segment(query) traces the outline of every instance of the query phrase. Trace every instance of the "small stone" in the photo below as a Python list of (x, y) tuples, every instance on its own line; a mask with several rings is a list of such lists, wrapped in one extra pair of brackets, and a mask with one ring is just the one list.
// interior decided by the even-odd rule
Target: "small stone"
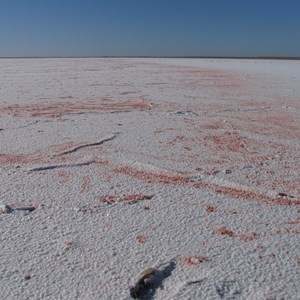
[(27, 274), (28, 275), (25, 275), (24, 279), (26, 280), (30, 280), (31, 279), (31, 275)]
[(140, 273), (138, 277), (138, 279), (136, 283), (133, 287), (130, 288), (130, 294), (133, 299), (141, 299), (143, 295), (145, 295), (150, 288), (152, 283), (155, 281), (155, 274), (157, 270), (155, 268), (149, 267), (151, 268), (147, 268)]
[(292, 199), (296, 197), (293, 196), (285, 193), (278, 193), (277, 197), (280, 198), (288, 199)]
[(0, 213), (6, 214), (11, 213), (15, 210), (14, 209), (10, 207), (11, 206), (5, 204), (1, 204), (0, 207)]
[(139, 284), (147, 285), (152, 283), (154, 279), (155, 273), (157, 270), (155, 268), (151, 267), (149, 268), (147, 268), (140, 273), (139, 276), (139, 281), (138, 279)]
[(233, 172), (229, 169), (226, 169), (225, 172), (225, 174), (229, 174)]

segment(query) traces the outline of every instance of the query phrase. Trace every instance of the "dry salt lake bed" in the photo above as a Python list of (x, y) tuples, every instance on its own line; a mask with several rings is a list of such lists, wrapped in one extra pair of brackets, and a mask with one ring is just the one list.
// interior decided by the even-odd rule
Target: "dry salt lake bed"
[(300, 299), (300, 61), (268, 60), (172, 59), (108, 59), (0, 59), (0, 66), (0, 269), (1, 299), (260, 299)]

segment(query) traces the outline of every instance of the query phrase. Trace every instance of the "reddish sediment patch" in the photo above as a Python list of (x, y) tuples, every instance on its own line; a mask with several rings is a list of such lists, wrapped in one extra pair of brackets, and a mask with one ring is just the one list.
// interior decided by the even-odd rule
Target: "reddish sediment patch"
[(249, 143), (249, 140), (240, 136), (239, 135), (238, 133), (230, 132), (224, 132), (224, 133), (217, 135), (212, 135), (206, 136), (204, 137), (204, 141), (206, 141), (211, 142), (214, 146), (215, 144), (215, 150), (228, 151), (234, 152), (247, 153), (248, 151), (246, 147), (247, 143)]
[(58, 171), (58, 175), (60, 183), (63, 184), (64, 184), (70, 181), (72, 176), (72, 173), (68, 171), (63, 170), (59, 170), (61, 171)]
[(221, 228), (217, 228), (215, 231), (216, 233), (222, 235), (226, 235), (232, 237), (234, 236), (234, 232), (233, 231), (228, 229), (224, 227), (219, 227)]
[[(40, 164), (47, 164), (66, 163), (70, 163), (78, 161), (84, 157), (84, 152), (75, 154), (73, 153), (78, 149), (90, 146), (90, 145), (89, 144), (70, 142), (66, 142), (66, 143), (54, 145), (28, 154), (16, 154), (0, 153), (0, 164), (5, 165), (17, 165)], [(109, 162), (100, 159), (95, 159), (95, 163), (101, 165), (105, 165)], [(62, 179), (64, 173), (58, 173), (58, 174), (62, 182), (67, 179)], [(101, 150), (105, 149), (106, 145), (101, 145)], [(92, 142), (91, 146), (95, 146)]]
[(86, 175), (88, 176), (84, 176), (82, 179), (83, 181), (80, 188), (80, 193), (82, 194), (87, 191), (91, 184), (91, 181), (90, 176)]
[(287, 228), (275, 231), (264, 232), (258, 233), (253, 232), (244, 234), (237, 234), (235, 233), (231, 230), (224, 227), (220, 227), (215, 230), (215, 233), (226, 236), (238, 239), (244, 242), (251, 242), (251, 241), (270, 237), (276, 235), (296, 234), (300, 234), (300, 228)]
[(299, 267), (300, 265), (300, 258), (297, 256), (295, 256), (294, 259), (296, 262)]
[(300, 224), (300, 218), (297, 218), (296, 220), (288, 222), (287, 224)]
[(237, 235), (234, 236), (245, 242), (254, 241), (252, 240), (257, 240), (261, 236), (255, 233), (251, 233), (247, 234), (243, 234)]
[(30, 158), (28, 156), (24, 155), (16, 155), (1, 153), (0, 156), (0, 164), (25, 164), (30, 162)]
[(100, 202), (108, 204), (114, 204), (118, 202), (119, 197), (114, 195), (103, 195), (105, 196), (100, 196), (99, 198)]
[(200, 182), (192, 182), (183, 175), (170, 175), (162, 174), (158, 172), (144, 171), (138, 170), (127, 166), (123, 167), (114, 168), (113, 171), (114, 173), (122, 175), (127, 175), (140, 180), (150, 183), (154, 184), (158, 183), (165, 184), (184, 184), (192, 186), (198, 189), (204, 189), (211, 190), (217, 194), (218, 194), (238, 199), (247, 200), (263, 201), (272, 204), (284, 205), (289, 206), (300, 206), (300, 200), (297, 198), (289, 199), (277, 198), (266, 195), (268, 194), (263, 193), (258, 190), (257, 192), (250, 190), (237, 188), (218, 185), (219, 184)]
[(148, 239), (146, 236), (142, 235), (140, 235), (136, 236), (137, 243), (138, 241), (140, 244), (144, 244)]
[[(288, 139), (291, 140), (298, 140), (298, 136), (300, 135), (299, 117), (297, 113), (293, 110), (284, 109), (278, 105), (276, 106), (276, 102), (280, 102), (282, 98), (277, 99), (272, 99), (266, 104), (273, 108), (269, 110), (259, 109), (255, 111), (255, 107), (259, 104), (252, 104), (253, 112), (250, 105), (249, 112), (242, 112), (242, 111), (238, 114), (232, 115), (230, 116), (238, 126), (236, 129), (242, 130), (251, 133), (257, 134), (263, 137), (272, 137), (284, 140)], [(238, 105), (240, 108), (244, 105), (241, 100)], [(289, 99), (288, 101), (293, 101), (293, 99)], [(283, 101), (281, 103), (284, 103), (284, 99)]]
[(257, 239), (261, 237), (261, 235), (255, 233), (241, 234), (236, 234), (231, 230), (225, 227), (220, 227), (215, 230), (215, 234), (216, 232), (217, 234), (231, 237), (236, 238), (240, 240), (245, 242), (249, 242)]
[(213, 69), (202, 67), (175, 66), (163, 64), (160, 64), (160, 68), (163, 68), (164, 72), (169, 71), (171, 76), (175, 70), (177, 74), (182, 74), (182, 76), (178, 76), (176, 79), (172, 75), (172, 81), (176, 80), (176, 85), (184, 89), (196, 90), (205, 92), (212, 88), (221, 95), (226, 95), (226, 93), (235, 94), (241, 95), (246, 87), (250, 87), (252, 83), (260, 80), (259, 76), (247, 76), (247, 80), (245, 80), (246, 77), (241, 75), (239, 72), (230, 71), (226, 71), (219, 69)]
[(235, 198), (237, 199), (250, 200), (262, 201), (267, 202), (272, 204), (276, 204), (290, 206), (298, 206), (300, 205), (300, 201), (298, 198), (292, 199), (273, 198), (263, 193), (250, 191), (236, 188), (221, 186), (216, 184), (200, 183), (193, 183), (193, 187), (203, 189), (208, 189), (213, 191), (218, 194)]
[(128, 175), (137, 179), (150, 183), (154, 183), (173, 184), (184, 184), (188, 182), (188, 180), (183, 176), (178, 175), (178, 176), (169, 175), (161, 174), (157, 172), (149, 172), (137, 170), (131, 167), (119, 167), (114, 169), (113, 170), (114, 173), (124, 175)]
[(63, 115), (70, 114), (79, 114), (97, 111), (116, 111), (139, 110), (147, 110), (152, 107), (150, 103), (146, 101), (142, 100), (132, 100), (121, 102), (116, 102), (112, 101), (108, 102), (100, 100), (98, 101), (91, 100), (80, 103), (81, 102), (66, 102), (46, 103), (26, 105), (19, 105), (19, 104), (4, 106), (0, 106), (0, 113), (7, 114), (14, 116), (18, 116), (29, 115), (32, 117), (59, 117)]
[(208, 207), (207, 205), (205, 209), (207, 210), (205, 211), (209, 213), (217, 211), (219, 209), (216, 207), (211, 205), (208, 205)]

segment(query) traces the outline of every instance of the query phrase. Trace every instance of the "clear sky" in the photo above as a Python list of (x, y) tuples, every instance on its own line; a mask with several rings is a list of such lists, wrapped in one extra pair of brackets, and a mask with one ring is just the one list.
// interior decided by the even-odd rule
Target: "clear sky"
[(300, 56), (300, 0), (0, 0), (0, 57), (31, 56)]

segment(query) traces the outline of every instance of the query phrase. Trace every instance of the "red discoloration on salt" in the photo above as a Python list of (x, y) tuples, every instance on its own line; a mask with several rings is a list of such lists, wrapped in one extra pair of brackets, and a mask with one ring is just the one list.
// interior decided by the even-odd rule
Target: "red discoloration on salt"
[(217, 207), (209, 205), (207, 206), (206, 207), (206, 212), (210, 212), (208, 213), (213, 212), (217, 211)]
[(176, 86), (178, 86), (183, 89), (195, 90), (199, 91), (199, 88), (204, 93), (213, 88), (215, 93), (219, 93), (219, 95), (226, 95), (227, 92), (229, 95), (242, 94), (246, 88), (246, 87), (251, 85), (254, 80), (257, 81), (257, 77), (248, 75), (246, 81), (244, 76), (237, 72), (231, 71), (205, 68), (203, 67), (173, 66), (161, 64), (161, 68), (170, 72), (175, 71), (178, 73), (182, 74), (181, 79), (176, 82)]
[(149, 172), (142, 171), (136, 170), (130, 167), (121, 167), (119, 168), (115, 168), (113, 171), (118, 174), (122, 174), (131, 176), (149, 183), (154, 183), (175, 184), (182, 184), (187, 183), (187, 179), (183, 176), (170, 176), (162, 174)]
[(249, 242), (255, 240), (256, 240), (262, 237), (263, 236), (256, 233), (240, 234), (236, 234), (231, 230), (228, 229), (224, 227), (221, 227), (217, 229), (216, 228), (215, 232), (221, 235), (226, 235), (231, 237), (236, 238), (240, 240), (245, 242)]
[(215, 232), (221, 235), (226, 235), (232, 237), (234, 236), (234, 232), (224, 227), (221, 227), (217, 229), (216, 230)]
[(253, 199), (266, 200), (266, 201), (270, 200), (270, 201), (274, 199), (268, 197), (264, 195), (260, 195), (259, 193), (255, 193), (251, 191), (242, 190), (237, 188), (225, 187), (220, 186), (211, 184), (210, 187), (213, 191), (219, 194), (236, 198), (249, 199)]
[[(300, 133), (299, 121), (298, 117), (293, 110), (286, 110), (282, 109), (281, 105), (276, 106), (276, 101), (281, 102), (280, 99), (273, 98), (269, 103), (256, 103), (250, 104), (250, 107), (248, 107), (251, 111), (251, 105), (253, 109), (257, 109), (258, 106), (266, 105), (272, 107), (272, 109), (266, 110), (263, 109), (250, 112), (249, 113), (236, 115), (235, 118), (238, 122), (240, 130), (246, 131), (264, 136), (269, 136), (286, 139), (293, 140), (297, 139)], [(242, 100), (239, 104), (239, 108), (243, 106)], [(292, 99), (286, 99), (286, 101), (292, 101)], [(285, 103), (283, 101), (280, 103)], [(255, 122), (252, 120), (255, 119)]]
[(206, 257), (202, 256), (188, 256), (183, 258), (183, 263), (188, 266), (196, 266), (203, 262), (209, 260)]
[(225, 127), (225, 126), (224, 122), (214, 122), (216, 123), (207, 124), (202, 126), (203, 129), (214, 130), (224, 129)]
[(191, 151), (192, 149), (192, 148), (188, 146), (184, 146), (184, 149), (188, 150), (186, 151)]
[(275, 198), (277, 199), (273, 199), (273, 203), (276, 203), (277, 204), (291, 206), (296, 205), (300, 205), (300, 200), (299, 198), (291, 199), (281, 199)]
[(193, 183), (194, 188), (208, 189), (214, 191), (215, 193), (239, 199), (248, 200), (253, 200), (267, 202), (274, 204), (292, 206), (298, 206), (300, 205), (300, 201), (297, 199), (285, 199), (273, 198), (259, 192), (254, 192), (246, 190), (238, 189), (239, 188), (226, 187), (215, 184), (211, 184), (203, 183), (199, 182), (201, 183)]
[(287, 224), (300, 224), (300, 218), (297, 218), (296, 220), (288, 222)]
[(82, 103), (70, 102), (59, 102), (50, 104), (46, 103), (27, 105), (18, 105), (0, 106), (0, 112), (15, 116), (20, 116), (28, 114), (32, 117), (59, 117), (66, 114), (78, 114), (95, 111), (113, 111), (136, 110), (147, 110), (151, 108), (151, 104), (145, 101), (135, 100), (123, 102), (112, 102), (108, 103), (104, 101), (87, 101)]
[(236, 237), (243, 241), (247, 242), (251, 241), (256, 240), (260, 237), (258, 234), (254, 233), (252, 233), (248, 234), (236, 235)]
[(0, 153), (0, 164), (25, 164), (30, 162), (30, 160), (27, 156), (23, 155), (14, 155), (6, 154), (2, 153), (1, 155)]
[(270, 235), (275, 235), (280, 234), (278, 235), (287, 234), (300, 234), (300, 228), (287, 228), (282, 230), (278, 230), (275, 232), (271, 232)]
[[(71, 151), (76, 147), (80, 146), (82, 144), (71, 142), (67, 142), (65, 143), (51, 146), (47, 148), (36, 151), (32, 153), (26, 154), (14, 154), (0, 153), (0, 164), (8, 165), (11, 164), (24, 165), (33, 164), (31, 165), (38, 164), (45, 164), (68, 163), (76, 163), (85, 156), (78, 154), (66, 155), (62, 155)], [(60, 178), (62, 183), (68, 182), (68, 178), (63, 173), (58, 173), (59, 178)], [(95, 159), (95, 164), (106, 165), (108, 164), (108, 162), (100, 159)], [(102, 146), (100, 150), (105, 151), (105, 146)], [(64, 177), (65, 176), (65, 179), (61, 179)]]
[(252, 200), (268, 202), (272, 204), (285, 205), (292, 206), (296, 206), (300, 205), (300, 201), (297, 199), (285, 199), (273, 198), (263, 193), (246, 190), (230, 187), (221, 186), (216, 184), (211, 184), (200, 182), (195, 183), (191, 182), (185, 177), (180, 175), (176, 176), (161, 174), (148, 171), (140, 171), (130, 167), (122, 167), (113, 169), (114, 173), (128, 175), (141, 180), (151, 183), (176, 184), (187, 184), (192, 186), (196, 188), (204, 189), (208, 189), (213, 191), (218, 194), (235, 198), (246, 200)]
[(139, 243), (144, 244), (147, 240), (148, 238), (146, 236), (142, 235), (138, 235), (136, 238), (136, 239)]
[(86, 192), (90, 185), (91, 181), (90, 176), (84, 176), (83, 178), (83, 182), (81, 186), (80, 191), (81, 194), (85, 192)]
[(236, 133), (228, 132), (226, 132), (219, 135), (209, 136), (204, 137), (204, 140), (212, 142), (216, 146), (216, 150), (230, 151), (235, 152), (240, 152), (244, 153), (247, 152), (246, 145), (247, 141), (248, 143), (248, 138), (247, 140)]
[(52, 153), (51, 154), (52, 157), (61, 155), (66, 152), (70, 151), (72, 149), (77, 146), (79, 146), (79, 144), (74, 142), (66, 142), (62, 144), (53, 145), (50, 147), (49, 147), (48, 151)]
[(300, 258), (297, 256), (294, 257), (294, 258), (298, 266), (300, 266)]
[(63, 184), (69, 182), (71, 178), (71, 172), (63, 170), (59, 170), (61, 171), (58, 171), (58, 175), (60, 182), (61, 183)]
[(63, 243), (64, 247), (65, 252), (66, 251), (70, 250), (71, 246), (72, 246), (72, 242), (68, 241), (64, 241)]
[(100, 198), (99, 198), (102, 203), (113, 204), (113, 203), (117, 203), (118, 201), (118, 197), (113, 195), (106, 195), (104, 196), (100, 196)]
[(154, 132), (155, 134), (164, 132), (166, 130), (159, 129), (158, 129), (154, 130)]

